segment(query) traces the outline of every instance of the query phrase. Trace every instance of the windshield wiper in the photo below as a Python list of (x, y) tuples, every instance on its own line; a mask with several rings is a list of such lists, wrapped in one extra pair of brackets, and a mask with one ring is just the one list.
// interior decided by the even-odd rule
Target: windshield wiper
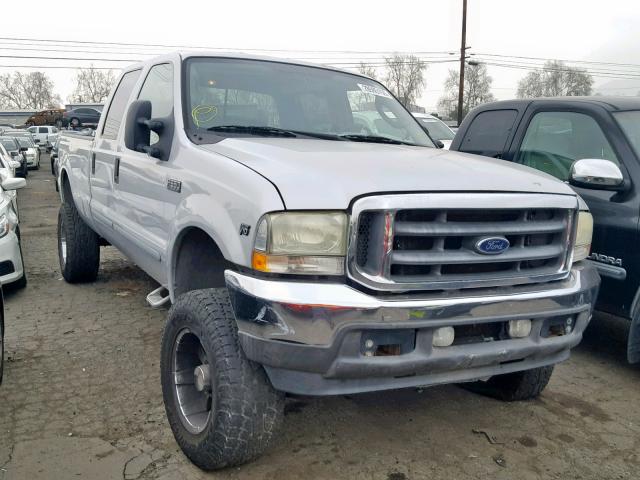
[(419, 146), (417, 144), (402, 141), (387, 137), (371, 135), (355, 134), (345, 134), (343, 135), (339, 135), (339, 137), (348, 140), (358, 142), (383, 143), (390, 144), (399, 144), (404, 145)]
[(208, 131), (220, 132), (243, 133), (254, 135), (267, 135), (287, 137), (291, 138), (300, 136), (304, 136), (321, 139), (330, 140), (338, 140), (345, 141), (340, 135), (322, 133), (283, 129), (275, 127), (261, 126), (226, 125), (225, 125), (215, 126), (207, 128)]
[(296, 134), (288, 130), (282, 129), (276, 127), (260, 126), (229, 125), (221, 125), (207, 128), (208, 131), (219, 132), (241, 133), (245, 133), (253, 135), (260, 135), (275, 136), (288, 137), (292, 138), (297, 136)]

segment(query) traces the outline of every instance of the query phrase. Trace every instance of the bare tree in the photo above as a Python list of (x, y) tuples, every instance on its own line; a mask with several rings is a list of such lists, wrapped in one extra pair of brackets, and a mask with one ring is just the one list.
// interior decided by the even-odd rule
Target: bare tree
[(72, 93), (68, 98), (70, 102), (87, 103), (101, 103), (105, 102), (115, 82), (115, 76), (112, 70), (105, 71), (96, 69), (92, 66), (87, 69), (80, 69), (76, 76), (76, 84)]
[(386, 73), (385, 78), (386, 86), (391, 90), (401, 103), (407, 107), (415, 103), (416, 99), (420, 96), (422, 90), (426, 85), (425, 73), (428, 65), (413, 55), (404, 55), (394, 54), (393, 56), (385, 58)]
[[(463, 117), (472, 109), (479, 105), (492, 101), (495, 99), (491, 91), (492, 77), (488, 75), (486, 65), (482, 64), (475, 64), (466, 66), (465, 73), (464, 89), (463, 112)], [(459, 70), (455, 69), (450, 69), (444, 85), (445, 94), (439, 99), (438, 105), (439, 111), (449, 118), (455, 118), (457, 114), (458, 104), (459, 80)]]
[(0, 107), (4, 108), (21, 109), (32, 109), (39, 110), (47, 108), (57, 108), (61, 105), (61, 100), (59, 95), (53, 93), (54, 83), (47, 75), (42, 72), (34, 72), (28, 73), (16, 72), (13, 74), (0, 75)]
[(360, 62), (357, 68), (358, 72), (364, 75), (374, 79), (377, 79), (377, 72), (378, 74), (376, 67), (373, 66), (369, 64), (362, 62)]
[(541, 70), (532, 71), (525, 76), (518, 84), (517, 94), (518, 98), (550, 97), (561, 96), (592, 95), (593, 78), (586, 70), (568, 66), (563, 61), (547, 61)]

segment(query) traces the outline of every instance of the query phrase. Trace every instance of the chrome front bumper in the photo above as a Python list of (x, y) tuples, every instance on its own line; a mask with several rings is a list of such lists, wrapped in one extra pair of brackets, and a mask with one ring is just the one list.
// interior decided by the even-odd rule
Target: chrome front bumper
[[(387, 296), (373, 296), (344, 284), (314, 283), (260, 279), (232, 271), (226, 271), (226, 280), (238, 326), (240, 341), (247, 357), (263, 365), (275, 388), (293, 393), (316, 395), (340, 394), (414, 386), (468, 381), (556, 363), (568, 358), (570, 349), (578, 344), (590, 319), (600, 281), (595, 269), (584, 262), (574, 266), (568, 279), (549, 283), (490, 289)], [(448, 347), (433, 347), (432, 342), (434, 329), (446, 326), (460, 328), (464, 326), (507, 322), (516, 319), (531, 319), (533, 329), (528, 337), (452, 345)], [(363, 339), (372, 335), (407, 333), (414, 339), (410, 351), (388, 356), (365, 356), (362, 351)], [(562, 335), (545, 338), (541, 333), (554, 319), (572, 317), (573, 331)]]

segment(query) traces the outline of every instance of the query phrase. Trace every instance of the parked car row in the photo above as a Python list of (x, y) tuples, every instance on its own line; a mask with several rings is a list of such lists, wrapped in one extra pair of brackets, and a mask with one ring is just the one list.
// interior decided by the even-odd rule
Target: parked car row
[(27, 283), (27, 278), (23, 260), (22, 246), (20, 239), (19, 216), (16, 191), (26, 185), (25, 179), (14, 177), (15, 163), (7, 154), (4, 146), (0, 146), (0, 384), (2, 383), (4, 370), (4, 338), (5, 332), (3, 287), (9, 285), (13, 288), (24, 288)]

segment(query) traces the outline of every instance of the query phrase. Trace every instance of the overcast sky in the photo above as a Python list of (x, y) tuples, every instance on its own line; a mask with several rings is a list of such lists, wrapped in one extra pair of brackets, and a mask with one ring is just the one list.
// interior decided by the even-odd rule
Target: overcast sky
[[(67, 45), (66, 49), (108, 52), (131, 52), (128, 54), (24, 50), (27, 48), (61, 50), (60, 46), (25, 42), (21, 45), (9, 45), (6, 37), (17, 38), (203, 46), (233, 49), (282, 49), (269, 55), (303, 58), (313, 61), (354, 62), (358, 60), (380, 61), (382, 53), (312, 53), (299, 50), (378, 52), (400, 51), (423, 52), (458, 52), (460, 47), (461, 0), (437, 0), (378, 2), (365, 2), (325, 0), (321, 2), (247, 0), (234, 2), (196, 1), (191, 0), (152, 2), (118, 0), (54, 3), (50, 1), (32, 0), (26, 10), (23, 3), (11, 2), (3, 7), (8, 17), (19, 21), (4, 21), (0, 35), (1, 55), (56, 56), (115, 58), (146, 58), (162, 49)], [(640, 64), (640, 6), (638, 0), (581, 1), (577, 0), (468, 0), (468, 44), (470, 53)], [(442, 91), (442, 84), (448, 68), (457, 67), (456, 63), (439, 63), (428, 66), (427, 86), (419, 103), (432, 111)], [(518, 80), (526, 74), (526, 70), (489, 66), (497, 98), (513, 98)], [(0, 58), (0, 65), (90, 65), (90, 61)], [(74, 70), (47, 70), (64, 101), (72, 89)], [(640, 79), (624, 80), (596, 77), (596, 87), (609, 82), (633, 94), (640, 90)], [(421, 55), (442, 60), (457, 57), (439, 53)], [(120, 62), (96, 62), (97, 66), (127, 65)], [(610, 70), (630, 67), (599, 66)], [(16, 70), (2, 67), (0, 73)], [(640, 66), (633, 71), (640, 76)]]

